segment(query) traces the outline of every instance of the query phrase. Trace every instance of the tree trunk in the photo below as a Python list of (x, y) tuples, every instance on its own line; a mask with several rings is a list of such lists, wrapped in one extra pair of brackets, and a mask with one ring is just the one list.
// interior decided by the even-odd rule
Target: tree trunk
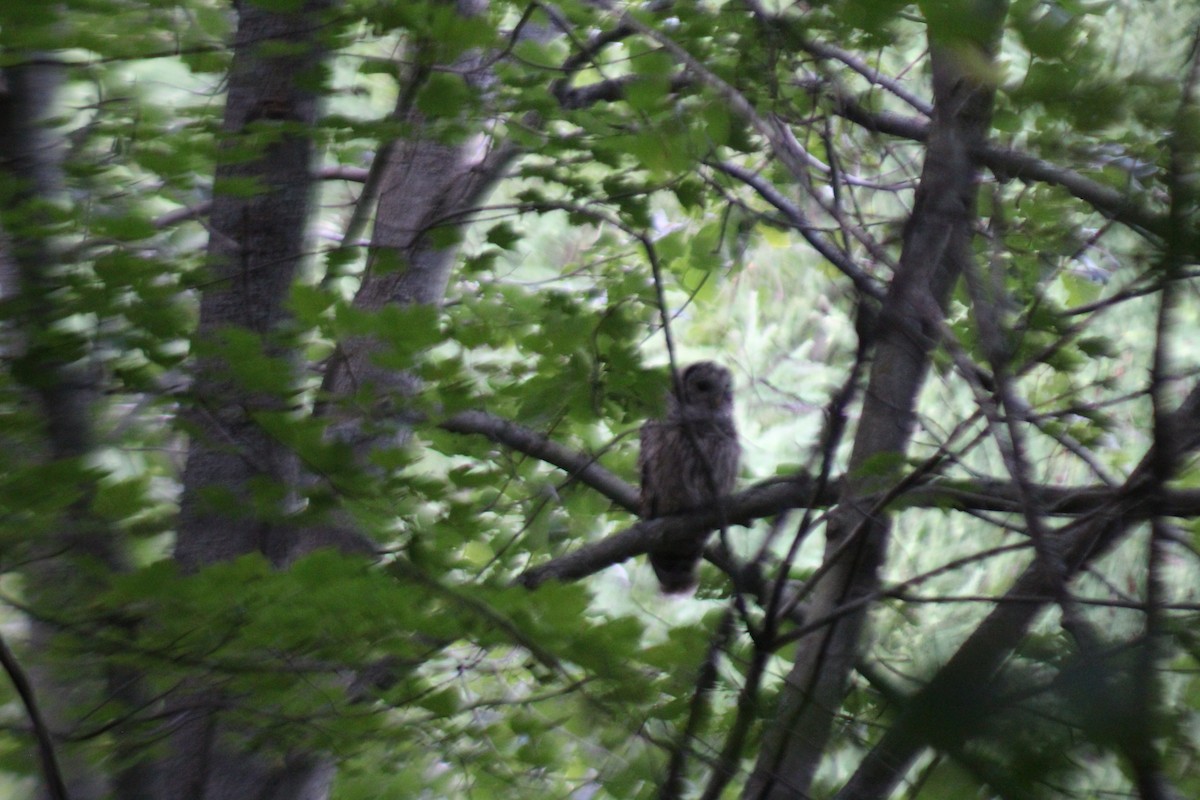
[[(179, 562), (192, 569), (250, 552), (263, 552), (279, 567), (322, 545), (357, 551), (371, 547), (346, 514), (338, 514), (326, 525), (299, 529), (228, 512), (232, 509), (206, 503), (214, 487), (234, 503), (249, 503), (248, 482), (264, 477), (283, 487), (295, 487), (300, 475), (292, 456), (254, 423), (253, 412), (280, 408), (281, 399), (248, 392), (232, 381), (214, 349), (231, 326), (254, 333), (267, 356), (290, 358), (285, 300), (304, 248), (304, 226), (308, 215), (312, 146), (307, 138), (285, 132), (253, 162), (221, 165), (216, 178), (255, 178), (267, 191), (247, 199), (230, 196), (214, 197), (209, 254), (213, 279), (202, 300), (194, 396), (196, 437), (189, 452), (177, 550)], [(443, 144), (418, 112), (404, 110), (412, 136), (383, 148), (378, 156), (382, 180), (368, 269), (354, 305), (369, 312), (390, 305), (440, 305), (458, 249), (438, 237), (446, 228), (456, 232), (469, 221), (469, 213), (506, 166), (509, 154), (488, 151), (485, 137), (475, 137), (460, 145)], [(248, 8), (242, 14), (229, 93), (226, 128), (233, 135), (250, 123), (312, 124), (317, 97), (292, 79), (315, 72), (322, 54), (313, 29), (323, 5), (311, 3), (302, 14), (276, 15)], [(273, 759), (222, 747), (223, 730), (214, 710), (180, 711), (172, 756), (163, 773), (162, 797), (216, 798), (225, 797), (298, 798), (317, 800), (326, 795), (334, 773), (332, 761), (318, 754), (296, 753)], [(376, 426), (370, 439), (361, 440), (365, 414), (394, 411), (393, 397), (412, 391), (412, 376), (372, 364), (380, 343), (367, 337), (343, 342), (328, 368), (323, 388), (323, 408), (338, 408), (338, 400), (369, 386), (379, 408), (347, 407), (344, 416), (332, 416), (334, 434), (353, 441), (364, 451), (381, 441)], [(259, 58), (250, 45), (266, 39), (309, 43), (308, 52), (288, 58)], [(184, 703), (201, 708), (221, 702), (217, 694), (200, 686)], [(459, 68), (478, 71), (477, 58)], [(404, 421), (396, 417), (396, 428), (403, 436)], [(373, 202), (366, 192), (360, 203)]]
[[(988, 24), (971, 39), (941, 33), (961, 29), (965, 10), (929, 20), (935, 106), (924, 166), (911, 218), (906, 228), (900, 264), (884, 302), (876, 332), (877, 347), (845, 483), (827, 528), (826, 560), (831, 566), (816, 588), (809, 618), (819, 619), (879, 588), (879, 569), (886, 555), (890, 522), (872, 509), (874, 499), (897, 479), (900, 469), (879, 466), (904, 454), (911, 434), (917, 393), (924, 379), (943, 306), (971, 251), (978, 169), (975, 156), (988, 130), (994, 94), (991, 75), (983, 72), (1001, 27), (1006, 4), (986, 1), (976, 4)], [(864, 607), (799, 640), (796, 659), (784, 686), (777, 716), (768, 724), (757, 762), (743, 794), (747, 798), (789, 798), (807, 795), (860, 648), (867, 611)]]
[[(229, 514), (230, 509), (251, 505), (250, 484), (257, 477), (289, 484), (294, 474), (292, 458), (253, 421), (254, 412), (279, 408), (281, 398), (250, 391), (230, 376), (229, 363), (220, 355), (231, 334), (251, 333), (265, 355), (290, 361), (285, 301), (298, 266), (304, 256), (312, 188), (311, 170), (315, 148), (305, 129), (315, 124), (325, 52), (321, 36), (326, 0), (309, 0), (301, 11), (288, 14), (270, 13), (249, 2), (241, 5), (225, 115), (224, 140), (215, 177), (208, 252), (209, 279), (202, 297), (192, 392), (192, 435), (185, 473), (175, 557), (189, 570), (264, 549), (273, 527), (253, 514)], [(246, 159), (245, 148), (256, 148), (254, 157)]]
[[(372, 313), (386, 307), (441, 306), (459, 250), (457, 240), (473, 217), (473, 211), (498, 181), (518, 151), (510, 145), (498, 146), (481, 132), (458, 144), (439, 140), (438, 125), (411, 107), (409, 100), (419, 89), (426, 71), (417, 69), (401, 96), (396, 115), (412, 133), (407, 139), (390, 143), (379, 150), (371, 173), (379, 175), (379, 194), (366, 271), (354, 300), (354, 308)], [(374, 360), (384, 346), (375, 337), (361, 336), (342, 340), (328, 364), (322, 386), (322, 413), (329, 418), (332, 435), (354, 447), (363, 469), (370, 449), (405, 442), (411, 429), (411, 398), (420, 388), (413, 371), (378, 366)], [(354, 526), (347, 513), (337, 513), (326, 525), (306, 527), (284, 550), (287, 562), (319, 547), (331, 546), (350, 551), (370, 550), (371, 545)], [(477, 54), (470, 54), (438, 69), (461, 73), (466, 84), (481, 94), (491, 77)], [(373, 400), (370, 409), (347, 401), (364, 391)], [(483, 5), (459, 3), (460, 14), (480, 13)], [(369, 189), (365, 189), (359, 203), (370, 203)], [(417, 53), (413, 60), (420, 62), (423, 54)]]
[[(221, 352), (231, 341), (252, 342), (263, 355), (285, 364), (292, 361), (285, 301), (305, 251), (315, 147), (308, 131), (316, 121), (326, 52), (328, 0), (309, 0), (297, 12), (277, 13), (249, 2), (239, 4), (239, 20), (228, 87), (222, 147), (215, 178), (208, 251), (209, 280), (203, 293), (196, 341), (191, 413), (192, 434), (185, 471), (175, 554), (187, 571), (254, 552), (268, 552), (273, 538), (284, 535), (276, 521), (284, 508), (254, 508), (253, 487), (269, 484), (281, 495), (293, 485), (296, 471), (293, 456), (255, 423), (255, 413), (280, 409), (286, 399), (286, 385), (256, 392), (234, 378)], [(172, 730), (169, 755), (161, 765), (158, 798), (321, 798), (327, 793), (333, 771), (323, 756), (251, 753), (228, 741), (228, 733), (217, 711), (219, 695), (197, 682), (169, 707)]]
[[(462, 144), (447, 144), (432, 138), (418, 138), (425, 125), (419, 114), (410, 114), (407, 119), (418, 136), (396, 144), (383, 153), (383, 183), (377, 211), (368, 269), (354, 302), (356, 308), (373, 312), (386, 306), (441, 305), (458, 249), (456, 244), (438, 243), (451, 239), (470, 221), (471, 212), (492, 187), (516, 152), (510, 148), (492, 149), (490, 141), (481, 134)], [(380, 399), (392, 391), (410, 392), (409, 378), (394, 371), (376, 368), (370, 360), (379, 343), (361, 337), (342, 344), (326, 375), (325, 389), (335, 396), (344, 396), (367, 384), (381, 388)]]
[[(14, 327), (4, 332), (4, 356), (10, 359), (43, 420), (44, 448), (33, 455), (34, 460), (77, 464), (94, 449), (93, 406), (98, 398), (97, 375), (79, 349), (55, 334), (55, 324), (71, 311), (60, 307), (55, 293), (68, 266), (54, 240), (51, 208), (63, 201), (62, 149), (57, 132), (50, 127), (64, 70), (50, 54), (25, 52), (25, 63), (4, 68), (0, 83), (0, 164), (5, 180), (5, 207), (10, 226), (0, 243), (0, 295), (20, 309)], [(42, 797), (102, 798), (114, 790), (133, 800), (144, 796), (150, 778), (143, 757), (117, 744), (123, 766), (109, 779), (85, 759), (80, 745), (64, 745), (60, 734), (74, 730), (80, 709), (111, 702), (133, 708), (140, 703), (140, 682), (129, 668), (108, 666), (90, 672), (86, 664), (72, 663), (68, 672), (52, 662), (51, 644), (58, 630), (54, 624), (35, 618), (30, 624), (27, 712), (41, 744)], [(83, 603), (101, 588), (90, 565), (100, 564), (114, 571), (124, 568), (121, 539), (108, 523), (91, 514), (95, 478), (81, 467), (77, 474), (79, 498), (50, 537), (31, 536), (25, 557), (31, 565), (26, 572), (28, 598), (35, 608), (54, 609), (72, 597)], [(22, 679), (21, 665), (11, 651), (5, 668), (14, 683)], [(18, 31), (6, 31), (17, 42)]]

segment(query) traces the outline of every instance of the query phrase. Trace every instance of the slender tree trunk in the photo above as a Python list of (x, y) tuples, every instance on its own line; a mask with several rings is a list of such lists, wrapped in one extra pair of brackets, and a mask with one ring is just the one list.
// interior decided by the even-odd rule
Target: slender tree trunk
[[(53, 237), (53, 206), (64, 202), (62, 149), (58, 134), (50, 126), (64, 69), (47, 53), (25, 53), (25, 63), (5, 68), (0, 79), (0, 172), (3, 176), (3, 202), (9, 223), (0, 246), (0, 294), (20, 310), (12, 328), (4, 332), (4, 353), (35, 403), (44, 423), (44, 450), (33, 457), (66, 463), (83, 457), (96, 446), (92, 422), (98, 395), (96, 370), (54, 331), (56, 322), (71, 310), (60, 308), (55, 294), (68, 267)], [(62, 671), (49, 654), (57, 629), (52, 623), (34, 619), (31, 630), (28, 700), (30, 716), (45, 719), (40, 763), (44, 796), (56, 798), (66, 795), (78, 800), (104, 797), (112, 790), (131, 800), (146, 797), (150, 781), (145, 759), (118, 744), (122, 767), (109, 779), (57, 735), (73, 731), (80, 710), (104, 703), (138, 706), (141, 692), (138, 676), (129, 668), (75, 663)], [(77, 569), (80, 562), (118, 570), (124, 567), (121, 538), (111, 526), (90, 512), (95, 480), (81, 468), (77, 489), (80, 496), (51, 537), (29, 540), (28, 598), (35, 607), (54, 609), (71, 597), (83, 604), (100, 589), (94, 569)], [(12, 670), (22, 669), (11, 652)], [(17, 42), (20, 32), (4, 31)]]
[[(378, 198), (366, 272), (353, 302), (356, 309), (371, 312), (386, 308), (441, 307), (459, 251), (457, 241), (473, 217), (473, 212), (500, 179), (518, 151), (480, 132), (457, 144), (440, 140), (438, 120), (430, 120), (412, 106), (411, 100), (429, 71), (416, 69), (402, 92), (396, 114), (411, 134), (380, 149), (366, 186), (378, 181)], [(374, 361), (385, 345), (372, 336), (344, 339), (328, 363), (322, 388), (325, 401), (321, 412), (329, 418), (333, 435), (355, 448), (365, 469), (370, 449), (406, 441), (410, 431), (412, 397), (420, 388), (413, 371), (380, 366)], [(357, 551), (371, 548), (346, 513), (338, 513), (325, 525), (308, 527), (288, 546), (284, 559), (291, 560), (319, 547), (328, 546)], [(480, 96), (492, 77), (478, 54), (469, 54), (451, 63), (436, 68), (456, 72)], [(486, 4), (474, 0), (457, 4), (461, 15), (481, 14)], [(369, 409), (348, 400), (364, 395), (372, 399)], [(369, 189), (358, 202), (370, 203)], [(417, 52), (412, 60), (421, 63), (424, 54)]]
[[(202, 297), (195, 355), (191, 413), (192, 436), (185, 469), (175, 557), (189, 571), (252, 552), (271, 552), (273, 539), (287, 535), (276, 522), (284, 508), (254, 508), (253, 487), (272, 484), (280, 497), (293, 485), (296, 471), (293, 456), (255, 423), (255, 413), (280, 409), (287, 400), (285, 388), (259, 392), (234, 379), (221, 351), (232, 341), (251, 342), (264, 355), (287, 365), (293, 358), (285, 302), (297, 269), (306, 252), (306, 229), (310, 215), (315, 147), (311, 135), (323, 86), (329, 0), (309, 0), (294, 12), (273, 12), (252, 2), (241, 2), (209, 228), (208, 281)], [(217, 710), (222, 700), (216, 692), (197, 683), (169, 707), (172, 729), (169, 757), (162, 763), (159, 798), (324, 798), (332, 778), (332, 767), (324, 757), (305, 754), (250, 753), (232, 742)]]
[[(995, 90), (985, 69), (1007, 4), (982, 0), (971, 10), (941, 13), (928, 7), (935, 107), (925, 162), (912, 216), (906, 228), (900, 264), (883, 305), (877, 331), (877, 347), (856, 438), (838, 507), (828, 523), (826, 559), (832, 563), (815, 592), (810, 617), (818, 619), (879, 588), (879, 569), (885, 558), (890, 525), (887, 519), (873, 511), (873, 498), (897, 480), (898, 469), (880, 469), (881, 459), (896, 458), (905, 452), (913, 426), (916, 396), (925, 377), (942, 308), (970, 253), (978, 170), (974, 154), (986, 138)], [(787, 677), (776, 718), (768, 724), (756, 766), (745, 788), (745, 798), (794, 798), (808, 793), (859, 650), (867, 611), (865, 607), (800, 640), (795, 663)], [(949, 31), (964, 29), (964, 18), (977, 30), (975, 37), (950, 36)]]
[(192, 392), (192, 435), (185, 472), (176, 557), (188, 569), (265, 549), (273, 527), (251, 514), (230, 514), (233, 509), (252, 506), (251, 481), (262, 478), (288, 483), (295, 472), (290, 456), (253, 421), (254, 412), (279, 408), (280, 398), (251, 391), (230, 376), (229, 363), (221, 356), (231, 337), (250, 333), (265, 355), (289, 361), (286, 299), (298, 266), (305, 255), (306, 231), (311, 205), (315, 146), (307, 130), (316, 122), (325, 53), (322, 24), (328, 0), (310, 0), (296, 13), (273, 13), (250, 3), (241, 4), (215, 188), (209, 227), (208, 280), (202, 297)]
[[(458, 250), (457, 244), (438, 244), (442, 237), (454, 238), (469, 222), (472, 210), (490, 190), (510, 159), (508, 150), (488, 151), (489, 142), (481, 139), (462, 145), (445, 144), (434, 140), (411, 140), (395, 144), (387, 153), (368, 270), (353, 304), (362, 310), (376, 311), (386, 306), (441, 306)], [(414, 390), (411, 374), (375, 366), (371, 359), (379, 352), (380, 342), (364, 337), (344, 342), (330, 365), (324, 388), (335, 397), (348, 395), (368, 385), (377, 389), (381, 404), (394, 411), (394, 405), (381, 403), (394, 393), (406, 394)]]
[[(389, 305), (404, 307), (415, 305), (439, 306), (443, 301), (459, 246), (450, 244), (471, 219), (472, 212), (502, 174), (516, 150), (506, 147), (494, 148), (492, 141), (481, 134), (461, 144), (446, 144), (434, 138), (420, 138), (427, 125), (418, 113), (407, 117), (415, 136), (390, 147), (380, 156), (386, 159), (381, 166), (383, 176), (367, 274), (354, 300), (355, 307), (373, 312)], [(378, 350), (378, 342), (364, 338), (344, 342), (327, 375), (324, 388), (336, 396), (348, 394), (365, 385), (375, 385), (386, 392), (409, 390), (408, 379), (394, 370), (384, 370), (372, 365), (370, 356)]]
[[(5, 207), (16, 211), (17, 218), (5, 232), (4, 298), (22, 304), (21, 327), (6, 332), (6, 356), (26, 365), (16, 373), (26, 375), (28, 392), (42, 410), (47, 458), (53, 460), (78, 458), (90, 449), (92, 437), (89, 426), (90, 386), (79, 364), (67, 363), (48, 332), (55, 318), (52, 298), (56, 271), (62, 268), (47, 231), (38, 228), (48, 222), (48, 207), (61, 198), (63, 182), (60, 146), (48, 123), (61, 81), (62, 68), (44, 53), (27, 53), (27, 64), (5, 68), (0, 95), (0, 162), (3, 166)], [(30, 668), (32, 702), (53, 732), (70, 729), (73, 700), (95, 695), (102, 689), (93, 682), (74, 682), (73, 677), (57, 674), (48, 660), (35, 659)], [(52, 746), (49, 755), (40, 759), (43, 797), (57, 798), (66, 793), (78, 798), (99, 798), (106, 790), (105, 781), (71, 753)], [(31, 597), (38, 598), (45, 586), (61, 587), (60, 581), (70, 581), (70, 570), (64, 565), (84, 547), (89, 551), (101, 550), (105, 544), (68, 525), (63, 536), (33, 545), (43, 557), (29, 573)], [(33, 621), (30, 637), (35, 651), (45, 653), (55, 633), (53, 626)], [(46, 559), (46, 554), (65, 548), (64, 558)]]

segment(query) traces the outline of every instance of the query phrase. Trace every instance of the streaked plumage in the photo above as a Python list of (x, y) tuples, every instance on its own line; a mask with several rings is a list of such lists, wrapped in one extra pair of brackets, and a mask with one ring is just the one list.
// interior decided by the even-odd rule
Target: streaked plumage
[[(735, 484), (741, 454), (733, 417), (732, 375), (727, 369), (711, 362), (700, 362), (690, 366), (681, 374), (677, 388), (668, 393), (665, 419), (648, 421), (642, 426), (639, 462), (641, 474), (641, 516), (647, 519), (711, 506), (717, 497), (729, 495)], [(652, 551), (649, 558), (664, 592), (683, 592), (695, 587), (698, 567), (707, 535), (684, 544)]]

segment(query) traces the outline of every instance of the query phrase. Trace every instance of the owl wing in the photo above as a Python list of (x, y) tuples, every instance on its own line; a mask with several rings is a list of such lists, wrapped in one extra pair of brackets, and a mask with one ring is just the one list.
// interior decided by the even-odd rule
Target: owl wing
[[(677, 430), (668, 423), (652, 420), (644, 424), (640, 432), (641, 449), (639, 455), (641, 478), (640, 512), (643, 519), (651, 519), (681, 510), (687, 503), (687, 491), (684, 485), (685, 465), (680, 463)], [(702, 541), (691, 543), (684, 543), (652, 550), (648, 557), (662, 589), (666, 594), (690, 591), (697, 583), (697, 568), (703, 545)]]
[(656, 422), (648, 420), (640, 429), (640, 446), (638, 462), (640, 474), (639, 514), (644, 520), (656, 517), (659, 513), (658, 485), (654, 460), (659, 449), (659, 441), (661, 433)]
[[(642, 429), (642, 504), (643, 518), (696, 509), (714, 502), (713, 489), (721, 496), (729, 494), (735, 486), (740, 456), (740, 446), (733, 426), (722, 424), (695, 433), (688, 442), (678, 428), (667, 423), (647, 423)], [(691, 591), (699, 580), (699, 566), (708, 534), (650, 550), (649, 559), (664, 593), (671, 594)]]
[(710, 465), (714, 474), (714, 481), (719, 495), (724, 496), (731, 494), (736, 487), (738, 473), (740, 466), (742, 450), (735, 428), (730, 424), (727, 429), (723, 429), (710, 461)]

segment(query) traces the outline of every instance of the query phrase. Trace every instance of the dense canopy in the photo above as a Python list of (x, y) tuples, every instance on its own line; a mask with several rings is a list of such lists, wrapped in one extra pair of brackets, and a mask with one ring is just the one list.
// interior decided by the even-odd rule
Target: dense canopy
[[(1200, 354), (1195, 347), (1200, 208), (1200, 4), (1187, 0), (833, 0), (829, 2), (536, 0), (72, 0), (0, 4), (0, 788), (0, 794), (80, 800), (447, 798), (1180, 798), (1200, 795), (1200, 473)], [(638, 429), (664, 407), (685, 365), (707, 359), (731, 371), (742, 461), (735, 493), (703, 507), (639, 521)], [(663, 595), (645, 554), (705, 542), (698, 589)]]

